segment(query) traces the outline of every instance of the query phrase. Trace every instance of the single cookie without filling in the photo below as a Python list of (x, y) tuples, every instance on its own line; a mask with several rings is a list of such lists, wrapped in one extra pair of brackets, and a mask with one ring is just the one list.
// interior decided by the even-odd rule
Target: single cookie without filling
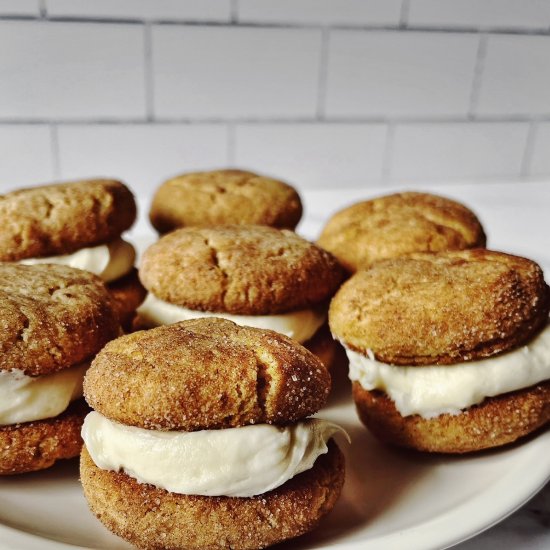
[(302, 206), (300, 198), (296, 190), (286, 183), (247, 171), (232, 169), (187, 173), (173, 178), (162, 184), (155, 194), (150, 211), (150, 219), (153, 226), (162, 234), (177, 228), (191, 226), (206, 226), (236, 224), (252, 224), (265, 225), (279, 228), (294, 229), (300, 220), (302, 213)]
[(384, 196), (354, 204), (334, 214), (325, 226), (318, 240), (318, 244), (335, 255), (344, 266), (351, 272), (367, 267), (380, 260), (395, 258), (415, 252), (434, 252), (485, 247), (486, 239), (482, 226), (476, 216), (467, 208), (458, 202), (432, 194), (413, 192), (406, 192)]

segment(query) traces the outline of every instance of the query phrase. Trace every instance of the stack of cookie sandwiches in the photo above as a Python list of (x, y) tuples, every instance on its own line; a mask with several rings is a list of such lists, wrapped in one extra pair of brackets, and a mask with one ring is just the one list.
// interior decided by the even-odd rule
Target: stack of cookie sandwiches
[(272, 329), (296, 340), (318, 355), (326, 365), (330, 364), (334, 355), (335, 345), (326, 325), (328, 301), (339, 287), (345, 276), (343, 269), (332, 255), (290, 231), (255, 225), (229, 225), (204, 228), (182, 228), (166, 235), (144, 252), (140, 266), (139, 277), (150, 294), (138, 310), (137, 325), (142, 328), (158, 326), (192, 318), (211, 316), (227, 318), (241, 325)]
[(92, 358), (108, 341), (120, 335), (120, 326), (109, 295), (100, 279), (92, 274), (65, 266), (51, 265), (28, 266), (9, 263), (0, 263), (0, 391), (0, 475), (15, 474), (48, 468), (57, 460), (78, 456), (82, 444), (80, 431), (84, 417), (89, 410), (82, 398), (82, 380)]
[(297, 191), (291, 186), (283, 182), (247, 171), (231, 169), (203, 172), (188, 173), (173, 178), (162, 184), (155, 194), (150, 211), (150, 219), (153, 226), (160, 233), (165, 233), (177, 228), (191, 226), (208, 226), (228, 224), (252, 224), (265, 225), (283, 229), (294, 229), (302, 217), (302, 204)]
[(397, 193), (354, 204), (334, 214), (324, 227), (318, 240), (318, 244), (335, 255), (342, 264), (351, 272), (368, 267), (378, 260), (400, 257), (414, 252), (434, 252), (484, 247), (486, 243), (485, 233), (476, 215), (463, 205), (452, 200), (431, 194), (414, 192)]
[(0, 216), (3, 221), (3, 229), (0, 233), (0, 261), (19, 262), (25, 264), (51, 263), (66, 265), (92, 272), (100, 277), (107, 285), (112, 295), (122, 324), (129, 327), (136, 308), (144, 300), (145, 292), (139, 281), (134, 265), (135, 251), (132, 245), (121, 238), (121, 234), (134, 223), (136, 216), (136, 204), (132, 194), (125, 185), (115, 180), (97, 179), (41, 186), (14, 191), (0, 197)]
[(550, 328), (548, 322), (550, 306), (550, 291), (537, 264), (527, 259), (482, 249), (414, 255), (407, 258), (384, 261), (357, 273), (344, 284), (331, 303), (329, 318), (331, 330), (347, 349), (354, 396), (360, 417), (373, 433), (385, 442), (425, 451), (449, 453), (463, 453), (504, 445), (530, 434), (550, 422)]
[(84, 446), (81, 459), (81, 481), (91, 510), (112, 531), (140, 548), (218, 548), (251, 549), (262, 548), (304, 533), (314, 528), (335, 504), (344, 482), (344, 457), (330, 437), (340, 428), (323, 420), (306, 418), (325, 404), (330, 386), (330, 375), (315, 356), (294, 341), (275, 332), (237, 325), (227, 320), (210, 318), (191, 320), (127, 335), (109, 343), (97, 356), (87, 374), (84, 385), (87, 402), (96, 410), (87, 417), (83, 428)]

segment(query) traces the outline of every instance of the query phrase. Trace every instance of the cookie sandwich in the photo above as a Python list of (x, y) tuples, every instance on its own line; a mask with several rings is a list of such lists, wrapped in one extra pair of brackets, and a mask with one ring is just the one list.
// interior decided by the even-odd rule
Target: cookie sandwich
[(329, 317), (331, 331), (345, 346), (349, 357), (354, 399), (361, 419), (376, 436), (389, 443), (425, 451), (448, 453), (462, 453), (500, 446), (522, 438), (550, 422), (550, 328), (548, 323), (550, 293), (539, 266), (531, 260), (482, 249), (434, 254), (415, 254), (408, 258), (384, 261), (356, 274), (344, 284), (331, 303)]
[(343, 265), (351, 272), (367, 267), (380, 260), (394, 258), (416, 252), (434, 252), (485, 247), (486, 238), (481, 224), (473, 212), (458, 202), (432, 194), (413, 192), (406, 192), (384, 196), (354, 204), (334, 214), (325, 225), (317, 242), (320, 246), (334, 254)]
[(137, 324), (142, 327), (152, 327), (197, 317), (214, 316), (227, 318), (239, 324), (275, 330), (296, 340), (321, 357), (327, 366), (332, 360), (336, 346), (326, 326), (328, 301), (344, 279), (345, 272), (332, 255), (290, 231), (261, 226), (234, 225), (208, 228), (183, 228), (166, 235), (144, 252), (139, 271), (140, 279), (149, 293), (138, 312)]
[(136, 205), (133, 195), (125, 185), (118, 181), (105, 179), (97, 179), (47, 185), (13, 191), (0, 197), (0, 217), (3, 221), (3, 229), (0, 233), (0, 261), (19, 262), (25, 264), (52, 263), (65, 265), (89, 271), (101, 277), (112, 291), (116, 306), (123, 324), (129, 324), (137, 306), (143, 301), (145, 294), (134, 269), (135, 253), (133, 246), (121, 237), (122, 233), (131, 227), (136, 217)]
[(272, 331), (243, 327), (222, 319), (198, 319), (129, 334), (109, 343), (97, 356), (87, 374), (84, 384), (86, 399), (95, 410), (86, 418), (82, 432), (85, 443), (81, 458), (81, 480), (91, 511), (113, 532), (141, 548), (222, 548), (243, 549), (262, 548), (304, 533), (314, 528), (336, 503), (344, 481), (344, 461), (336, 444), (330, 438), (339, 428), (323, 420), (306, 418), (325, 404), (330, 386), (329, 374), (316, 357), (294, 341)]
[(150, 220), (154, 228), (160, 233), (165, 233), (177, 228), (189, 226), (204, 226), (234, 224), (252, 224), (265, 225), (279, 228), (294, 229), (302, 217), (302, 203), (299, 195), (293, 187), (281, 181), (247, 171), (232, 169), (187, 173), (168, 180), (159, 187), (153, 199), (150, 212)]
[(64, 266), (50, 265), (29, 266), (5, 263), (0, 265), (0, 344), (2, 351), (0, 358), (0, 475), (16, 474), (48, 468), (57, 460), (78, 456), (82, 445), (80, 431), (84, 417), (89, 410), (82, 398), (82, 381), (91, 359), (107, 342), (120, 334), (120, 327), (108, 293), (99, 278), (89, 273)]

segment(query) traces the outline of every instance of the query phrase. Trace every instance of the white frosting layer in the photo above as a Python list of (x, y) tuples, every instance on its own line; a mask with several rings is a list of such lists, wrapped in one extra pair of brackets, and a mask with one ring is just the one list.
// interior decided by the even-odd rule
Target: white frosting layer
[(86, 417), (82, 430), (82, 435), (87, 449), (96, 465), (103, 470), (123, 471), (141, 483), (148, 483), (175, 493), (214, 496), (249, 497), (267, 492), (283, 484), (294, 476), (312, 467), (318, 456), (327, 452), (326, 442), (336, 432), (344, 430), (333, 424), (319, 419), (311, 419), (284, 428), (263, 424), (227, 429), (188, 432), (174, 431), (170, 432), (154, 431), (120, 424), (109, 420), (96, 411)]
[(0, 422), (1, 426), (55, 417), (67, 409), (69, 403), (83, 395), (82, 386), (84, 375), (90, 363), (83, 364), (50, 374), (41, 376), (27, 376), (20, 370), (0, 371)]
[(133, 246), (129, 243), (120, 238), (106, 244), (81, 249), (71, 254), (39, 258), (30, 258), (22, 260), (18, 263), (29, 265), (40, 264), (61, 264), (91, 272), (99, 276), (106, 282), (110, 282), (119, 278), (130, 272), (134, 264), (136, 254)]
[(526, 345), (510, 352), (485, 359), (444, 366), (394, 366), (376, 361), (370, 349), (367, 357), (348, 349), (346, 350), (350, 363), (349, 377), (353, 381), (358, 381), (365, 390), (382, 390), (393, 400), (397, 409), (402, 416), (417, 414), (425, 418), (432, 418), (444, 413), (457, 414), (462, 410), (481, 402), (487, 397), (498, 395), (528, 387), (550, 378), (550, 323), (544, 330)]
[(138, 310), (139, 317), (148, 325), (153, 326), (172, 324), (180, 321), (204, 317), (218, 317), (230, 320), (240, 325), (272, 330), (285, 335), (301, 343), (308, 341), (324, 323), (326, 319), (326, 311), (312, 309), (295, 311), (287, 313), (274, 315), (237, 315), (221, 312), (206, 312), (189, 309), (166, 302), (149, 293)]

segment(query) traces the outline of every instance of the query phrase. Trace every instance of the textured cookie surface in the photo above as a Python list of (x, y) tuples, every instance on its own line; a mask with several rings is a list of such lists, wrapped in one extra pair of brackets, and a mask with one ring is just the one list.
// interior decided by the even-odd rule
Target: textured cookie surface
[(40, 470), (50, 467), (57, 460), (76, 457), (80, 452), (82, 444), (80, 433), (84, 418), (89, 410), (83, 399), (81, 399), (72, 403), (66, 411), (54, 418), (0, 427), (0, 475), (10, 475)]
[(119, 335), (120, 327), (110, 296), (99, 278), (87, 272), (59, 265), (40, 265), (30, 266), (6, 263), (0, 264), (0, 370), (21, 369), (28, 375), (45, 374), (69, 367), (88, 359), (100, 350), (106, 342)]
[(344, 458), (334, 442), (329, 442), (329, 453), (318, 458), (312, 469), (305, 471), (273, 491), (251, 498), (209, 497), (171, 493), (147, 484), (140, 484), (124, 473), (101, 470), (94, 465), (85, 447), (82, 452), (80, 473), (85, 495), (92, 511), (110, 530), (140, 548), (155, 549), (258, 549), (298, 536), (313, 529), (334, 506), (340, 494), (344, 479)]
[(524, 344), (547, 322), (550, 305), (550, 292), (539, 266), (530, 260), (482, 249), (434, 254), (418, 254), (411, 257), (379, 262), (367, 270), (358, 272), (344, 284), (332, 301), (329, 313), (329, 321), (332, 333), (349, 347), (364, 354), (370, 348), (378, 361), (400, 365), (447, 364), (490, 356)]
[(486, 399), (478, 405), (469, 408), (457, 415), (444, 414), (435, 418), (425, 419), (417, 415), (402, 417), (396, 409), (393, 401), (382, 392), (364, 390), (356, 381), (353, 386), (353, 394), (360, 417), (364, 424), (381, 440), (391, 444), (424, 451), (446, 453), (462, 453), (476, 451), (508, 444), (531, 433), (550, 422), (550, 381), (521, 390)]
[(331, 297), (345, 276), (343, 269), (332, 255), (289, 231), (259, 226), (232, 225), (212, 228), (183, 228), (166, 235), (144, 252), (140, 268), (140, 278), (146, 288), (160, 299), (195, 310), (260, 315), (280, 313), (310, 307)]
[(241, 170), (219, 170), (207, 172), (202, 172), (185, 174), (166, 181), (157, 191), (153, 200), (150, 215), (151, 223), (159, 232), (164, 233), (176, 228), (188, 226), (204, 226), (226, 224), (253, 224), (266, 225), (281, 228), (294, 229), (301, 218), (302, 208), (300, 197), (294, 188), (280, 181)]
[(355, 204), (337, 213), (328, 221), (319, 238), (318, 244), (335, 255), (346, 268), (353, 272), (379, 260), (399, 257), (412, 252), (436, 252), (446, 250), (458, 250), (485, 246), (486, 240), (483, 229), (477, 218), (469, 209), (457, 202), (442, 197), (423, 193), (409, 192), (390, 195)]
[(85, 377), (84, 390), (86, 399), (92, 407), (107, 417), (124, 424), (150, 429), (190, 431), (204, 429), (215, 429), (259, 423), (285, 424), (312, 414), (325, 404), (330, 388), (330, 375), (316, 356), (292, 340), (275, 332), (240, 326), (218, 318), (186, 321), (124, 336), (109, 343), (95, 358)]
[(2, 230), (0, 234), (0, 261), (14, 261), (26, 258), (41, 257), (71, 253), (81, 248), (105, 243), (114, 239), (131, 226), (136, 216), (136, 207), (133, 195), (123, 183), (113, 180), (85, 180), (75, 182), (50, 185), (19, 190), (0, 196), (0, 218), (2, 222)]
[(147, 292), (139, 280), (135, 267), (129, 274), (106, 285), (111, 296), (121, 324), (125, 330), (130, 330), (137, 309), (144, 300)]

